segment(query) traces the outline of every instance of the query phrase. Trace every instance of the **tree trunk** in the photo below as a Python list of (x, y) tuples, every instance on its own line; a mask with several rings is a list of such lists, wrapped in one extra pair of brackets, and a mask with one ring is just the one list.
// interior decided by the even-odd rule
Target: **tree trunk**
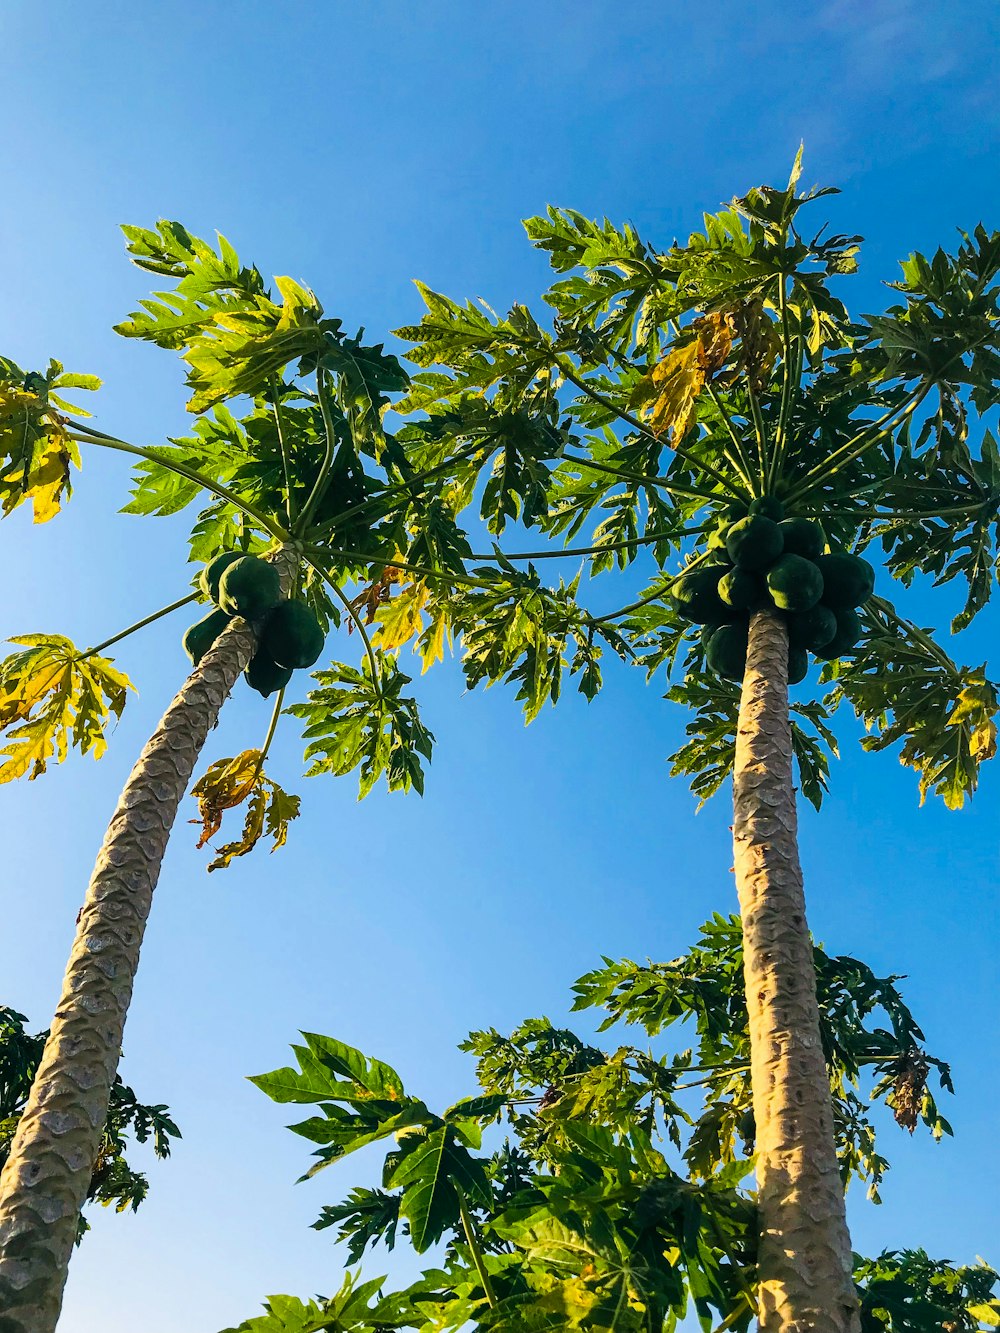
[[(85, 1201), (108, 1110), (110, 1092), (121, 1054), (123, 1031), (152, 897), (176, 813), (204, 744), (231, 689), (256, 648), (258, 628), (237, 618), (190, 674), (139, 757), (124, 788), (100, 849), (84, 902), (54, 1021), (0, 1183), (0, 1333), (52, 1333), (56, 1326), (81, 1207)], [(279, 558), (283, 579), (289, 578), (295, 559), (285, 552)]]
[(844, 1198), (836, 1154), (830, 1084), (821, 1042), (812, 947), (807, 925), (799, 855), (787, 689), (787, 631), (781, 618), (760, 611), (751, 618), (747, 664), (740, 705), (734, 775), (734, 865), (743, 925), (745, 982), (749, 1019), (760, 1226), (758, 1269), (761, 1333), (857, 1333), (860, 1327)]

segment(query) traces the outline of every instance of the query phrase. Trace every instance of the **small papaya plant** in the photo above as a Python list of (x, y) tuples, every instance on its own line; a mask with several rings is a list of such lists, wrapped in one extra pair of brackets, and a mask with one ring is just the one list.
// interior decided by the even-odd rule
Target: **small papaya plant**
[[(349, 1273), (341, 1290), (327, 1302), (272, 1295), (264, 1312), (227, 1333), (283, 1333), (404, 1328), (529, 1330), (563, 1328), (621, 1333), (668, 1333), (688, 1320), (704, 1329), (748, 1330), (758, 1313), (755, 1278), (757, 1199), (751, 1186), (755, 1141), (749, 1020), (742, 998), (743, 936), (738, 918), (715, 915), (690, 951), (667, 964), (608, 961), (576, 982), (573, 1009), (604, 1009), (600, 1032), (618, 1026), (620, 1045), (588, 1040), (541, 1017), (524, 1021), (507, 1037), (494, 1030), (473, 1032), (462, 1047), (476, 1056), (477, 1090), (440, 1113), (407, 1092), (395, 1070), (334, 1039), (309, 1033), (293, 1048), (298, 1068), (282, 1068), (252, 1080), (273, 1100), (313, 1111), (289, 1128), (315, 1146), (308, 1179), (372, 1142), (386, 1144), (380, 1179), (321, 1209), (313, 1227), (334, 1232), (351, 1265), (404, 1244), (420, 1255), (437, 1245), (441, 1258), (402, 1290)], [(922, 1032), (892, 976), (880, 977), (859, 959), (813, 950), (820, 1021), (842, 1187), (862, 1179), (875, 1203), (888, 1166), (872, 1112), (880, 1104), (911, 1134), (922, 1123), (936, 1139), (951, 1132), (929, 1085), (929, 1076), (951, 1093), (949, 1066), (926, 1051)], [(984, 1262), (958, 1266), (910, 1249), (854, 1258), (852, 1279), (866, 1333), (929, 1333), (993, 1328), (1000, 1319), (999, 1275)], [(690, 1049), (665, 1043), (676, 1034)]]
[[(0, 670), (0, 781), (36, 777), (74, 748), (98, 757), (106, 747), (105, 726), (122, 712), (131, 684), (106, 651), (141, 628), (192, 603), (205, 613), (182, 638), (192, 668), (126, 782), (99, 854), (82, 910), (58, 1009), (0, 1180), (0, 1328), (5, 1333), (48, 1333), (56, 1323), (79, 1213), (98, 1161), (145, 925), (173, 820), (220, 709), (243, 672), (248, 687), (275, 702), (262, 744), (211, 764), (195, 785), (206, 842), (218, 833), (228, 809), (245, 807), (243, 834), (218, 848), (209, 869), (225, 866), (267, 836), (280, 847), (300, 804), (266, 773), (269, 745), (284, 714), (303, 720), (308, 774), (358, 772), (362, 796), (384, 775), (390, 790), (420, 790), (434, 738), (421, 720), (396, 654), (432, 592), (455, 583), (501, 595), (512, 574), (498, 551), (488, 552), (472, 573), (465, 566), (474, 554), (458, 516), (508, 514), (541, 480), (562, 436), (547, 424), (539, 447), (534, 423), (495, 413), (488, 430), (456, 445), (449, 429), (390, 432), (384, 414), (409, 380), (396, 358), (328, 317), (312, 292), (289, 278), (275, 278), (275, 294), (221, 237), (216, 248), (171, 221), (154, 229), (124, 228), (132, 262), (166, 281), (117, 331), (179, 353), (185, 361), (195, 423), (190, 436), (154, 446), (136, 445), (97, 429), (61, 397), (65, 390), (96, 388), (95, 378), (65, 374), (56, 362), (43, 375), (0, 362), (0, 506), (6, 515), (31, 499), (36, 521), (49, 520), (69, 493), (71, 474), (89, 448), (117, 451), (136, 463), (130, 515), (171, 515), (197, 504), (190, 542), (194, 589), (85, 651), (56, 634), (20, 635)], [(355, 631), (361, 662), (328, 661), (292, 703), (286, 693), (323, 657), (328, 634), (342, 627)], [(436, 617), (421, 638), (425, 669), (443, 656), (446, 625)], [(534, 451), (529, 476), (514, 473), (503, 460), (519, 457), (526, 440)]]
[[(521, 585), (524, 604), (536, 596), (537, 562), (573, 556), (593, 580), (619, 569), (628, 590), (626, 604), (599, 616), (552, 614), (528, 636), (517, 634), (519, 602), (458, 586), (426, 604), (463, 642), (469, 684), (505, 674), (518, 684), (530, 715), (558, 693), (565, 665), (579, 668), (581, 690), (596, 693), (602, 647), (669, 677), (669, 696), (694, 714), (673, 771), (688, 774), (702, 798), (733, 776), (735, 874), (745, 941), (760, 1194), (759, 1303), (764, 1333), (802, 1329), (857, 1330), (859, 1315), (834, 1144), (833, 1110), (823, 1064), (796, 826), (794, 760), (803, 792), (818, 805), (836, 745), (830, 714), (843, 705), (863, 721), (869, 751), (894, 746), (919, 776), (921, 799), (932, 790), (954, 809), (975, 789), (981, 764), (996, 752), (997, 689), (982, 666), (956, 665), (936, 636), (909, 620), (888, 595), (924, 572), (940, 584), (963, 581), (969, 594), (952, 627), (961, 631), (987, 603), (995, 580), (1000, 451), (981, 419), (996, 403), (1000, 353), (1000, 234), (977, 225), (952, 253), (909, 257), (883, 314), (852, 316), (833, 288), (857, 269), (860, 237), (804, 232), (804, 212), (829, 190), (798, 191), (801, 153), (786, 188), (758, 187), (713, 216), (686, 243), (659, 250), (626, 228), (555, 208), (525, 223), (530, 240), (547, 253), (559, 277), (544, 295), (553, 317), (544, 322), (519, 303), (505, 316), (421, 288), (427, 310), (419, 324), (399, 329), (420, 372), (398, 408), (431, 432), (448, 428), (457, 442), (474, 442), (498, 407), (535, 423), (560, 422), (559, 463), (526, 490), (525, 511), (549, 544), (517, 558), (533, 562)], [(499, 662), (496, 630), (509, 627)]]

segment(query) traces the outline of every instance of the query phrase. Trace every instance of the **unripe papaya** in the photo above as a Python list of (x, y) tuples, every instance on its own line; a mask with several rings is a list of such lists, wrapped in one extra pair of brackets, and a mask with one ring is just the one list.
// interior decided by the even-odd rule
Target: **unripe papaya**
[(726, 541), (729, 529), (729, 522), (724, 522), (712, 530), (708, 537), (706, 544), (706, 550), (717, 552), (724, 559), (728, 558), (725, 553)]
[(816, 563), (823, 577), (824, 586), (823, 601), (835, 609), (859, 607), (872, 595), (875, 579), (875, 571), (870, 563), (858, 556), (844, 552), (836, 552), (818, 557)]
[(188, 628), (183, 637), (183, 646), (195, 667), (200, 661), (230, 622), (230, 617), (222, 610), (216, 609)]
[(737, 610), (747, 611), (755, 608), (767, 600), (767, 592), (762, 578), (758, 575), (744, 569), (734, 568), (721, 577), (718, 584), (718, 594), (723, 603)]
[(816, 652), (832, 640), (838, 629), (837, 616), (831, 608), (820, 603), (808, 610), (790, 614), (787, 618), (788, 635), (790, 646)]
[(806, 649), (790, 647), (788, 658), (788, 685), (791, 686), (800, 683), (805, 677), (808, 671), (808, 654)]
[(322, 654), (325, 639), (323, 631), (315, 615), (305, 603), (295, 600), (287, 600), (279, 603), (266, 619), (261, 639), (261, 648), (280, 666), (295, 669), (310, 668)]
[(706, 623), (713, 620), (720, 621), (726, 619), (727, 609), (721, 601), (718, 592), (719, 579), (726, 569), (718, 564), (695, 569), (677, 579), (671, 587), (670, 595), (679, 614), (697, 623)]
[(774, 521), (779, 522), (784, 519), (785, 511), (783, 503), (774, 496), (763, 496), (753, 500), (748, 508), (750, 516), (761, 515)]
[(748, 623), (742, 622), (721, 625), (710, 638), (706, 650), (706, 661), (708, 666), (722, 677), (735, 681), (742, 680), (745, 671), (748, 636)]
[(720, 626), (721, 622), (711, 621), (702, 626), (699, 637), (701, 646), (703, 650), (707, 650), (708, 644), (711, 637)]
[(815, 562), (798, 555), (788, 554), (780, 557), (768, 570), (766, 576), (767, 585), (775, 604), (779, 609), (789, 611), (807, 611), (818, 603), (824, 589), (823, 577)]
[(241, 559), (244, 553), (232, 551), (227, 551), (217, 555), (204, 567), (199, 578), (199, 585), (203, 594), (218, 605), (219, 599), (219, 585), (222, 575), (229, 566)]
[(825, 536), (821, 527), (810, 519), (802, 518), (788, 518), (779, 523), (783, 536), (785, 553), (794, 554), (813, 560), (822, 554), (825, 543)]
[(735, 565), (752, 572), (763, 571), (781, 555), (783, 547), (782, 533), (777, 523), (768, 517), (759, 514), (749, 516), (733, 524), (729, 529), (726, 545), (729, 556)]
[(837, 631), (831, 640), (820, 649), (815, 650), (815, 656), (823, 660), (834, 660), (849, 652), (855, 647), (862, 635), (863, 629), (860, 618), (854, 608), (845, 607), (836, 609)]
[(274, 565), (254, 556), (242, 556), (223, 571), (219, 583), (219, 602), (222, 609), (231, 615), (239, 615), (249, 620), (257, 619), (277, 604), (281, 596), (280, 576)]
[(292, 669), (277, 665), (266, 652), (259, 649), (248, 665), (244, 673), (247, 683), (265, 698), (288, 685), (293, 673)]

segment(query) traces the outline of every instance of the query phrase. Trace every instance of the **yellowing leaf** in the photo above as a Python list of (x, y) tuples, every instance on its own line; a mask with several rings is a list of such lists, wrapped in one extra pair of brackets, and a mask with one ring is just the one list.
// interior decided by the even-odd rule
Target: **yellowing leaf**
[(70, 488), (70, 464), (74, 457), (66, 446), (69, 442), (53, 431), (47, 439), (42, 453), (29, 473), (23, 497), (33, 500), (33, 523), (38, 524), (49, 521), (60, 510), (63, 494)]
[(422, 675), (436, 662), (443, 660), (446, 639), (450, 647), (451, 636), (447, 613), (441, 606), (434, 611), (433, 619), (420, 638), (417, 648), (422, 660)]
[(425, 583), (417, 581), (405, 588), (394, 598), (380, 606), (376, 616), (379, 626), (374, 642), (387, 651), (398, 649), (416, 635), (420, 634), (423, 628), (422, 610), (428, 599), (429, 592)]
[(670, 352), (634, 388), (630, 400), (633, 406), (648, 407), (648, 416), (655, 434), (670, 434), (675, 445), (680, 442), (689, 427), (696, 401), (706, 382), (721, 370), (730, 356), (734, 329), (732, 315), (720, 310), (695, 319), (687, 332), (691, 339)]
[(225, 811), (248, 802), (241, 839), (219, 846), (214, 860), (208, 866), (209, 871), (227, 867), (235, 857), (248, 854), (265, 834), (272, 839), (272, 851), (286, 843), (289, 822), (299, 815), (300, 797), (287, 793), (263, 772), (263, 753), (251, 748), (232, 758), (215, 761), (195, 785), (191, 792), (199, 801), (199, 818), (203, 828), (197, 845), (200, 849), (219, 831)]
[(6, 732), (6, 743), (0, 749), (0, 785), (27, 774), (30, 780), (44, 772), (50, 758), (62, 762), (71, 746), (100, 759), (107, 747), (105, 729), (112, 715), (120, 718), (131, 683), (108, 659), (97, 655), (82, 656), (68, 638), (52, 635), (30, 635), (10, 640), (26, 649), (0, 661), (0, 731)]
[[(356, 596), (350, 602), (351, 608), (359, 612), (364, 609), (366, 625), (374, 622), (379, 608), (390, 599), (392, 584), (402, 582), (404, 578), (403, 572), (392, 566), (386, 566), (379, 575)], [(350, 633), (353, 628), (353, 621), (348, 628)]]
[(738, 370), (744, 374), (752, 387), (759, 392), (765, 387), (772, 373), (781, 348), (781, 335), (775, 322), (767, 314), (761, 301), (747, 301), (734, 309), (731, 316), (735, 332), (740, 341), (737, 363)]
[(0, 358), (0, 509), (6, 517), (27, 499), (33, 499), (34, 523), (45, 523), (59, 511), (64, 495), (70, 490), (70, 465), (81, 466), (78, 446), (69, 438), (62, 410), (85, 416), (89, 414), (52, 393), (53, 387), (95, 389), (101, 383), (96, 377), (64, 373), (59, 363), (52, 361), (46, 374), (34, 373), (25, 376), (13, 363)]
[(948, 718), (948, 726), (962, 726), (967, 733), (970, 756), (980, 762), (993, 758), (997, 749), (997, 726), (993, 719), (1000, 706), (994, 687), (983, 678), (975, 678), (959, 692), (956, 702)]
[(632, 396), (633, 404), (651, 403), (647, 414), (655, 434), (671, 433), (674, 444), (679, 442), (687, 430), (697, 397), (704, 385), (705, 373), (700, 354), (700, 342), (694, 340), (672, 351), (660, 361), (635, 389)]

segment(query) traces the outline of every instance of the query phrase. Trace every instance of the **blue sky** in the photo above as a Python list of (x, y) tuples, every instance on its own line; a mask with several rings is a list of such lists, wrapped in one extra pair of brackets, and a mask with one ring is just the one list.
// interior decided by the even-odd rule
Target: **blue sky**
[[(282, 5), (173, 2), (45, 6), (9, 0), (0, 16), (3, 49), (0, 350), (29, 366), (52, 356), (104, 377), (98, 425), (149, 443), (185, 429), (181, 367), (171, 356), (118, 339), (110, 329), (146, 290), (146, 278), (124, 262), (117, 224), (173, 216), (198, 233), (219, 229), (266, 272), (289, 273), (315, 288), (329, 311), (378, 335), (419, 315), (413, 277), (456, 296), (533, 302), (547, 272), (518, 223), (550, 202), (633, 222), (650, 241), (667, 243), (737, 191), (784, 177), (800, 139), (806, 142), (805, 178), (844, 189), (828, 210), (835, 227), (868, 237), (850, 301), (860, 311), (878, 308), (898, 257), (953, 240), (955, 226), (1000, 225), (995, 65), (1000, 11), (905, 1), (688, 5), (549, 0), (478, 7), (448, 0)], [(150, 1164), (151, 1197), (134, 1219), (101, 1215), (74, 1263), (62, 1325), (71, 1333), (210, 1331), (251, 1314), (266, 1291), (326, 1292), (338, 1285), (342, 1260), (310, 1221), (365, 1173), (348, 1167), (294, 1188), (309, 1148), (243, 1076), (279, 1065), (298, 1028), (332, 1033), (396, 1064), (413, 1090), (441, 1102), (469, 1088), (470, 1063), (453, 1049), (469, 1027), (509, 1027), (529, 1013), (564, 1017), (569, 984), (601, 955), (673, 958), (713, 910), (733, 910), (727, 795), (700, 812), (666, 765), (685, 720), (635, 673), (615, 672), (593, 706), (570, 698), (527, 730), (502, 690), (466, 697), (458, 670), (448, 666), (417, 682), (422, 709), (439, 742), (425, 799), (376, 796), (357, 806), (351, 781), (299, 781), (301, 743), (291, 726), (276, 744), (274, 773), (306, 800), (288, 849), (207, 878), (191, 829), (180, 819), (158, 891), (126, 1036), (125, 1076), (146, 1099), (169, 1101), (186, 1135), (169, 1165)], [(802, 812), (802, 845), (812, 928), (830, 949), (909, 976), (904, 988), (934, 1052), (952, 1061), (959, 1095), (944, 1107), (958, 1135), (940, 1146), (887, 1129), (886, 1149), (896, 1164), (878, 1211), (851, 1194), (857, 1248), (922, 1244), (955, 1260), (1000, 1256), (1000, 1171), (993, 1148), (999, 1083), (996, 881), (1000, 775), (988, 771), (978, 798), (960, 815), (917, 803), (915, 782), (892, 755), (863, 756), (845, 719), (844, 750), (823, 815)], [(2, 796), (8, 890), (0, 950), (1, 997), (43, 1027), (52, 1011), (91, 861), (130, 763), (183, 676), (182, 615), (123, 645), (117, 659), (140, 686), (101, 764), (78, 759)], [(92, 643), (184, 592), (184, 523), (119, 517), (128, 475), (118, 459), (89, 458), (70, 509), (43, 529), (19, 513), (0, 530), (7, 579), (0, 631), (56, 630)], [(209, 759), (258, 742), (268, 706), (239, 690), (210, 744)], [(997, 639), (993, 611), (953, 651), (979, 663)], [(949, 593), (906, 603), (924, 623), (945, 626), (954, 603)]]

